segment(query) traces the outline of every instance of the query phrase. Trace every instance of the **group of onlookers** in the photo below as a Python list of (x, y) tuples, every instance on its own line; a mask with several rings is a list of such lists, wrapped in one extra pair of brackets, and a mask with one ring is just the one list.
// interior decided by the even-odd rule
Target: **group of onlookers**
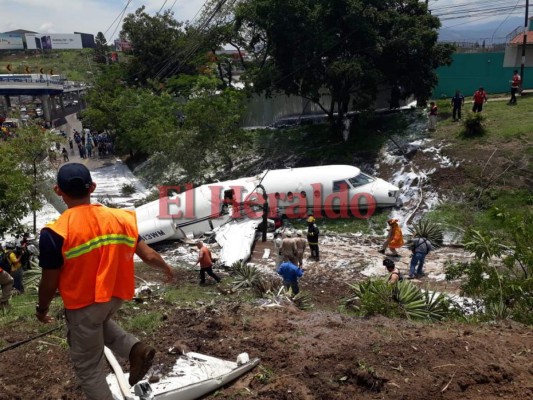
[[(451, 104), (453, 109), (452, 114), (453, 120), (457, 121), (461, 120), (462, 114), (461, 112), (465, 102), (465, 98), (462, 94), (460, 90), (456, 90), (455, 94), (451, 99)], [(488, 100), (487, 94), (484, 88), (481, 87), (473, 93), (473, 103), (472, 112), (474, 113), (483, 111), (483, 106)], [(511, 88), (511, 97), (508, 102), (509, 105), (516, 105), (517, 101), (516, 94), (519, 92), (522, 80), (521, 76), (519, 75), (518, 70), (514, 70), (512, 78), (510, 82)], [(435, 131), (436, 129), (438, 110), (437, 106), (435, 102), (430, 102), (430, 105), (428, 115), (428, 130)]]

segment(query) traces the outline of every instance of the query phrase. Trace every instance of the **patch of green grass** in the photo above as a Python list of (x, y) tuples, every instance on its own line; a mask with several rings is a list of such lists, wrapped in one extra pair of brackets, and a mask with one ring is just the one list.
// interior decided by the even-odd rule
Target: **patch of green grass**
[(445, 203), (441, 204), (427, 214), (426, 219), (440, 223), (446, 230), (465, 230), (468, 228), (487, 231), (495, 231), (505, 227), (501, 225), (501, 220), (497, 218), (497, 214), (503, 212), (507, 212), (512, 216), (519, 216), (531, 211), (531, 207), (533, 204), (533, 196), (530, 191), (525, 189), (503, 190), (493, 190), (487, 194), (488, 198), (486, 207), (482, 209), (476, 210), (472, 204), (466, 202), (458, 203)]
[(24, 51), (18, 52), (12, 55), (12, 52), (6, 55), (0, 56), (0, 63), (8, 62), (20, 69), (12, 73), (23, 73), (26, 66), (30, 67), (32, 73), (39, 73), (39, 69), (42, 68), (48, 73), (52, 69), (54, 74), (58, 74), (66, 76), (68, 80), (79, 81), (92, 81), (91, 74), (98, 72), (92, 59), (93, 49), (78, 49), (76, 50), (53, 50), (45, 52)]
[(163, 321), (163, 314), (159, 312), (149, 311), (142, 311), (136, 310), (136, 313), (127, 318), (121, 320), (121, 324), (123, 328), (127, 331), (144, 332), (142, 333), (148, 334), (152, 333), (158, 329), (162, 325)]
[(215, 287), (213, 285), (212, 290), (207, 290), (211, 287), (207, 286), (187, 285), (183, 285), (178, 288), (166, 290), (162, 296), (163, 300), (167, 303), (175, 305), (182, 304), (194, 304), (199, 301), (207, 303), (217, 298), (219, 295)]
[[(317, 223), (322, 235), (328, 232), (335, 233), (352, 233), (373, 234), (380, 233), (386, 226), (386, 222), (389, 216), (389, 210), (385, 209), (377, 210), (370, 218), (366, 219), (354, 218), (356, 217), (331, 219), (323, 218), (317, 219)], [(288, 221), (293, 228), (297, 230), (301, 230), (305, 233), (307, 230), (307, 222), (303, 219), (294, 219)]]
[[(477, 142), (485, 144), (495, 144), (505, 142), (512, 140), (531, 140), (531, 132), (533, 132), (533, 97), (520, 97), (517, 106), (509, 106), (505, 100), (497, 101), (490, 101), (484, 106), (482, 114), (484, 118), (484, 125), (486, 129), (486, 135), (475, 140), (467, 140), (470, 146)], [(451, 112), (445, 111), (452, 108), (445, 103), (442, 103), (442, 111), (439, 106), (439, 116), (438, 127), (436, 137), (446, 139), (457, 145), (465, 145), (465, 140), (457, 137), (458, 133), (462, 128), (461, 124), (453, 122), (451, 118)], [(463, 120), (471, 112), (472, 104), (468, 102), (463, 106)], [(531, 145), (530, 148), (525, 147), (524, 150), (531, 153)], [(441, 104), (440, 100), (437, 104)]]

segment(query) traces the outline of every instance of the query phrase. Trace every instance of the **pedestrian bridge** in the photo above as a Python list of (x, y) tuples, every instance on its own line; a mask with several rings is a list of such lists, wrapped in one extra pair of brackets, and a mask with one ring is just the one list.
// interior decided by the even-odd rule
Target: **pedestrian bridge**
[(74, 94), (79, 104), (78, 111), (84, 108), (80, 94), (85, 91), (88, 87), (84, 86), (77, 82), (66, 81), (58, 79), (54, 76), (37, 74), (6, 74), (0, 76), (0, 96), (4, 97), (7, 110), (11, 107), (10, 97), (21, 96), (27, 96), (38, 97), (41, 99), (45, 121), (51, 122), (55, 118), (59, 118), (73, 112), (66, 109), (71, 104), (64, 104), (64, 94)]
[(37, 77), (32, 74), (25, 75), (19, 74), (12, 74), (8, 75), (0, 75), (0, 95), (7, 96), (15, 96), (24, 95), (33, 96), (52, 95), (50, 96), (59, 95), (68, 92), (79, 92), (84, 90), (87, 88), (73, 85), (70, 83), (67, 84), (57, 79), (50, 78), (40, 75)]

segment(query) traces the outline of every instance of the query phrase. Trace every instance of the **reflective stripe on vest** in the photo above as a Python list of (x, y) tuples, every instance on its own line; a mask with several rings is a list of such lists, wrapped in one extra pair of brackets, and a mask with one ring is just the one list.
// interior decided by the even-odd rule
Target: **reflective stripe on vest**
[(100, 247), (107, 245), (118, 244), (123, 244), (129, 247), (134, 248), (136, 243), (137, 238), (132, 237), (120, 234), (111, 234), (107, 235), (103, 235), (90, 240), (85, 243), (75, 247), (69, 250), (65, 251), (65, 258), (70, 259), (78, 257)]

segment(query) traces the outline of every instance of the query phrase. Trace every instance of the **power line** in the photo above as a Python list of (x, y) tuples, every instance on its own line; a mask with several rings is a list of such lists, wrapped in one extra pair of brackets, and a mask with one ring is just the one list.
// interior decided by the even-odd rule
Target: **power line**
[[(104, 33), (104, 37), (105, 36), (119, 18), (121, 19), (132, 0), (128, 0), (127, 3), (123, 9), (115, 19), (106, 30)], [(116, 29), (115, 30), (116, 32)]]
[(500, 28), (507, 20), (513, 11), (517, 8), (518, 4), (521, 0), (517, 0), (515, 6), (512, 11), (508, 13), (506, 17), (498, 26), (494, 31), (491, 38), (491, 42), (493, 39), (495, 34)]
[(166, 4), (167, 2), (167, 0), (165, 0), (163, 4), (159, 10), (158, 13), (159, 15)]
[(114, 31), (110, 38), (113, 38), (116, 32), (119, 27), (127, 8), (131, 1), (132, 0), (128, 0), (128, 2), (124, 8), (120, 17), (120, 19), (116, 26)]

